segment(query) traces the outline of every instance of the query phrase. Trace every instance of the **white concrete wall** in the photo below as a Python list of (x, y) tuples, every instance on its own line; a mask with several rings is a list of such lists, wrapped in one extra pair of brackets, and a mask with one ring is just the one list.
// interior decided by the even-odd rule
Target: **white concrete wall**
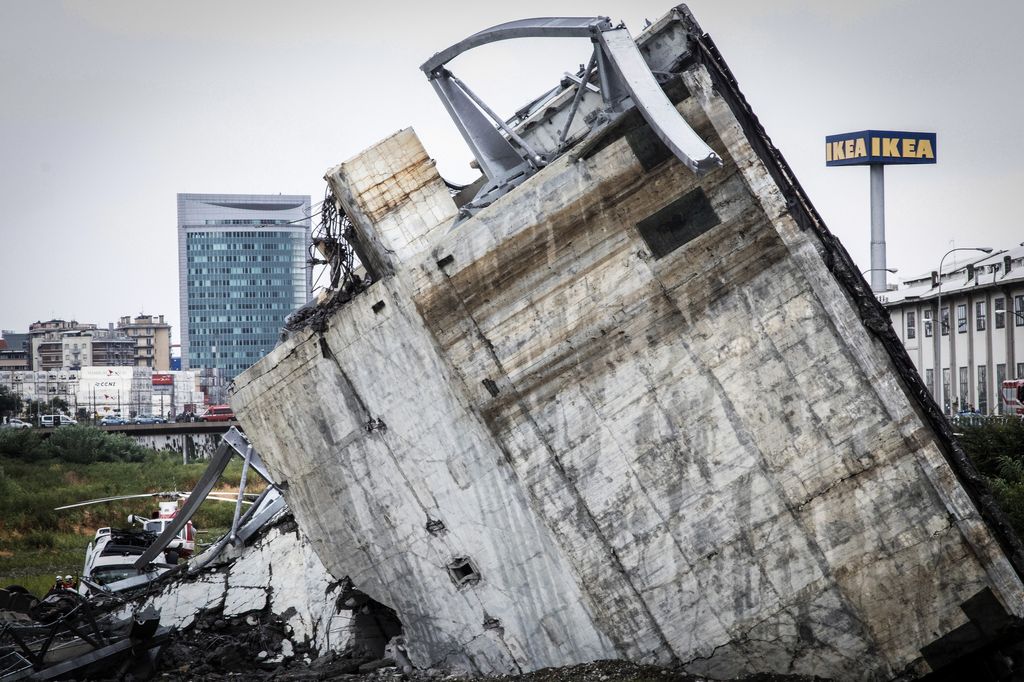
[(216, 450), (221, 441), (223, 434), (219, 433), (148, 434), (138, 434), (132, 433), (128, 436), (144, 447), (155, 450), (168, 451), (180, 455), (187, 456), (189, 460), (202, 459), (208, 459)]

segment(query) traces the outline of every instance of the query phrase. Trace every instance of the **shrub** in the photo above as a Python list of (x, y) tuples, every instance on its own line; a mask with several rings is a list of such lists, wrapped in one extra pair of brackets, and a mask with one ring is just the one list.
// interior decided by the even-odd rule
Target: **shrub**
[(57, 543), (56, 533), (50, 530), (36, 529), (27, 534), (23, 540), (24, 545), (32, 549), (38, 550), (53, 549)]
[(981, 474), (985, 476), (999, 505), (1006, 514), (1019, 538), (1024, 539), (1024, 419), (1011, 418), (1007, 419), (989, 419), (980, 424), (959, 426), (958, 440)]
[(147, 450), (123, 434), (112, 434), (90, 426), (59, 427), (43, 444), (42, 449), (45, 456), (72, 463), (85, 464), (95, 462), (141, 462), (145, 457)]
[(987, 476), (1002, 476), (1001, 467), (1005, 468), (1007, 460), (1024, 463), (1024, 420), (1013, 418), (1006, 419), (990, 419), (976, 425), (958, 426), (958, 440), (981, 473)]
[(25, 461), (32, 461), (38, 459), (42, 456), (41, 447), (42, 440), (39, 434), (33, 429), (10, 429), (0, 429), (0, 456), (4, 456)]

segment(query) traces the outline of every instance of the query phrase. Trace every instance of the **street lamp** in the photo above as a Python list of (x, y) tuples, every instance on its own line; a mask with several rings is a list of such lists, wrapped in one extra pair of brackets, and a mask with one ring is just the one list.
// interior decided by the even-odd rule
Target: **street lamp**
[[(942, 335), (943, 325), (941, 299), (942, 267), (945, 258), (953, 252), (962, 251), (980, 251), (987, 254), (992, 252), (993, 248), (985, 247), (958, 247), (947, 251), (940, 260), (938, 271), (937, 312), (938, 334), (936, 335), (938, 346), (938, 371), (937, 384), (940, 409), (946, 414), (946, 410), (944, 402), (944, 390), (942, 354)], [(952, 388), (953, 376), (951, 366), (950, 381)], [(950, 335), (952, 340), (952, 330), (950, 325)], [(950, 322), (953, 316), (950, 315)]]
[[(895, 274), (898, 272), (898, 268), (869, 268), (861, 272), (862, 276), (866, 276), (867, 273), (883, 271), (888, 273)], [(874, 282), (872, 285), (874, 291)], [(875, 291), (876, 294), (881, 292)]]

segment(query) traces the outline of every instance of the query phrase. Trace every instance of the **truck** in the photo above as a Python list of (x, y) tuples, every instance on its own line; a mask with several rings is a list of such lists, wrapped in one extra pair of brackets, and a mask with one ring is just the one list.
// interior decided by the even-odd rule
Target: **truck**
[(1016, 415), (1024, 418), (1024, 379), (1019, 378), (1004, 381), (1001, 386), (1001, 396), (1004, 414)]

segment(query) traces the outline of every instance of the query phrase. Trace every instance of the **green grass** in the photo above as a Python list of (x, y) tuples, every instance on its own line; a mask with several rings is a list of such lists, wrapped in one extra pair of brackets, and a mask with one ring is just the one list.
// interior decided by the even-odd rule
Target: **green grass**
[[(76, 465), (56, 458), (25, 460), (0, 455), (0, 587), (18, 584), (40, 596), (51, 586), (57, 573), (79, 575), (84, 559), (84, 552), (96, 529), (103, 526), (126, 527), (129, 513), (148, 517), (156, 508), (156, 498), (147, 498), (98, 504), (64, 511), (54, 511), (55, 507), (95, 498), (147, 492), (191, 490), (206, 468), (206, 463), (182, 465), (178, 455), (146, 451), (139, 461), (95, 462)], [(193, 520), (197, 529), (210, 531), (199, 536), (199, 542), (210, 542), (231, 525), (234, 504), (206, 501)], [(218, 488), (237, 488), (241, 473), (241, 459), (231, 462)], [(258, 476), (250, 476), (248, 490), (255, 493), (263, 487)]]

